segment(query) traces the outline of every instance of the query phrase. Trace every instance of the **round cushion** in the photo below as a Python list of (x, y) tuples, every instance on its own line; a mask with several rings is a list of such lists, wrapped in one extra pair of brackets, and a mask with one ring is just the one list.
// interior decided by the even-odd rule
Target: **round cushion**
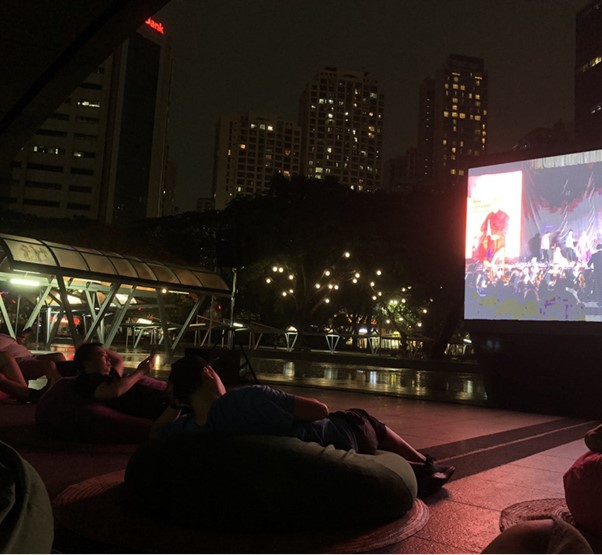
[(589, 451), (576, 460), (563, 477), (566, 504), (574, 519), (576, 527), (602, 539), (602, 454)]
[(75, 377), (65, 377), (60, 380), (47, 392), (40, 399), (36, 407), (35, 419), (37, 424), (44, 433), (59, 439), (81, 442), (106, 443), (139, 443), (147, 440), (153, 420), (146, 418), (124, 414), (105, 404), (85, 397), (79, 394), (75, 386)]
[(0, 441), (0, 553), (51, 553), (54, 535), (54, 521), (52, 507), (45, 485), (37, 471), (10, 446)]
[(124, 484), (125, 499), (135, 509), (165, 523), (184, 527), (234, 531), (254, 531), (338, 528), (389, 521), (403, 516), (414, 504), (416, 492), (416, 478), (410, 465), (401, 457), (392, 453), (386, 454), (387, 465), (377, 462), (379, 455), (362, 455), (286, 437), (243, 435), (197, 434), (180, 436), (141, 445), (131, 458), (126, 469)]
[(341, 528), (326, 527), (320, 530), (274, 530), (241, 532), (204, 528), (200, 522), (196, 528), (187, 528), (158, 521), (156, 515), (148, 516), (132, 509), (125, 499), (123, 493), (124, 469), (94, 477), (69, 486), (52, 501), (59, 534), (53, 546), (60, 553), (74, 552), (81, 545), (80, 552), (111, 553), (211, 553), (215, 554), (254, 553), (262, 554), (303, 553), (317, 554), (384, 553), (399, 553), (401, 542), (415, 534), (425, 526), (429, 519), (429, 509), (420, 499), (416, 499), (411, 509), (399, 518), (380, 523)]

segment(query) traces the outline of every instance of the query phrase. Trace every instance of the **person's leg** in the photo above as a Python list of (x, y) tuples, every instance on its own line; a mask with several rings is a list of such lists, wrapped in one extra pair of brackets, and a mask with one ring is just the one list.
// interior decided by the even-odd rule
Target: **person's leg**
[[(20, 364), (10, 355), (0, 351), (0, 390), (21, 401), (35, 401), (61, 378), (54, 361), (50, 359), (25, 361)], [(28, 379), (36, 379), (46, 375), (48, 383), (40, 390), (33, 389), (28, 387)]]
[(393, 452), (401, 456), (409, 462), (413, 469), (418, 482), (418, 497), (425, 497), (435, 492), (448, 482), (455, 471), (455, 467), (436, 464), (433, 458), (419, 452), (389, 427), (385, 425), (385, 435), (379, 439), (378, 449)]
[(38, 355), (38, 358), (43, 359), (47, 359), (51, 360), (55, 362), (64, 362), (67, 360), (63, 353), (57, 352), (52, 352), (54, 353), (49, 353)]
[(426, 456), (421, 453), (414, 448), (389, 427), (385, 425), (385, 438), (380, 440), (378, 447), (380, 450), (391, 451), (401, 456), (411, 463), (426, 463)]
[[(41, 356), (26, 360), (19, 361), (19, 367), (23, 376), (26, 381), (39, 379), (41, 377), (46, 376), (51, 381), (55, 382), (61, 377), (56, 365), (54, 356), (47, 356), (41, 355)], [(64, 357), (61, 353), (62, 361)], [(61, 360), (57, 358), (56, 360)]]
[(29, 389), (27, 384), (17, 363), (13, 357), (4, 352), (0, 352), (0, 390), (17, 399), (26, 401), (29, 397)]

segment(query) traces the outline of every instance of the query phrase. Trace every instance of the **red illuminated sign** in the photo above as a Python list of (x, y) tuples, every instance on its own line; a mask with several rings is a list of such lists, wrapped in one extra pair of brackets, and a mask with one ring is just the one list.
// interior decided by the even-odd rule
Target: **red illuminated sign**
[(149, 17), (145, 22), (145, 24), (161, 34), (165, 33), (164, 27), (162, 23), (156, 21)]

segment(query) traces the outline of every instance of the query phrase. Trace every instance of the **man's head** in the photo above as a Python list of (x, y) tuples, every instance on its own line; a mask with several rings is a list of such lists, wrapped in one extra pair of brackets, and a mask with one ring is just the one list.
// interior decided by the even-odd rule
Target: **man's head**
[(225, 393), (225, 388), (218, 375), (202, 357), (195, 355), (190, 356), (186, 356), (174, 362), (168, 380), (172, 386), (174, 400), (178, 402), (190, 405), (192, 395), (202, 392), (212, 397), (219, 397)]
[(111, 369), (111, 361), (106, 350), (101, 343), (90, 342), (81, 345), (75, 350), (74, 359), (80, 372), (84, 373), (101, 374), (108, 375)]

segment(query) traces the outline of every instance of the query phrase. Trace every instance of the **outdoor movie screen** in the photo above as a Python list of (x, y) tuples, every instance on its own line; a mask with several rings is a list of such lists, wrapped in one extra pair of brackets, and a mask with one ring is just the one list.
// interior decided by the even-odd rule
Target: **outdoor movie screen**
[(470, 169), (468, 177), (465, 267), (465, 320), (512, 320), (535, 321), (602, 321), (602, 150), (597, 150), (507, 163)]

